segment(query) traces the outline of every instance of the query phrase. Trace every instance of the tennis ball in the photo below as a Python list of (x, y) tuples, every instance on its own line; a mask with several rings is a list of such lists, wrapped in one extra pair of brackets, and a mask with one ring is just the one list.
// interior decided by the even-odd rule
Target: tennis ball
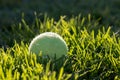
[(52, 58), (56, 57), (56, 59), (60, 58), (62, 55), (66, 55), (66, 54), (68, 50), (66, 43), (61, 36), (56, 33), (50, 32), (47, 32), (43, 33), (35, 37), (31, 42), (29, 46), (29, 51), (33, 53), (39, 54), (41, 52), (43, 56), (50, 56), (48, 57)]

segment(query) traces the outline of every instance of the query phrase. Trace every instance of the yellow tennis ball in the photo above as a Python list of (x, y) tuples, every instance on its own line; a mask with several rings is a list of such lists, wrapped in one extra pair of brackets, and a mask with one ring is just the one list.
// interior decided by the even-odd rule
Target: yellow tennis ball
[(29, 51), (33, 53), (39, 54), (41, 51), (43, 56), (47, 56), (47, 54), (50, 58), (54, 58), (56, 55), (56, 59), (60, 58), (61, 56), (66, 55), (66, 54), (68, 50), (66, 43), (61, 36), (56, 33), (50, 32), (47, 32), (43, 33), (35, 37), (31, 42), (29, 47)]

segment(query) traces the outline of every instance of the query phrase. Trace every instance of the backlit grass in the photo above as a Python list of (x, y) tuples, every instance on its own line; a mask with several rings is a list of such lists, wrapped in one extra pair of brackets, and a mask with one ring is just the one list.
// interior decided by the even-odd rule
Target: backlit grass
[[(23, 18), (20, 23), (17, 25), (12, 25), (11, 30), (10, 32), (8, 29), (4, 29), (4, 32), (0, 32), (2, 33), (0, 34), (5, 36), (1, 38), (1, 41), (5, 43), (7, 45), (1, 48), (0, 49), (0, 79), (4, 80), (5, 79), (9, 79), (14, 80), (12, 79), (23, 80), (29, 79), (44, 80), (69, 80), (67, 79), (74, 80), (84, 80), (82, 79), (91, 80), (106, 80), (113, 79), (117, 80), (120, 79), (120, 39), (117, 33), (115, 31), (115, 33), (111, 31), (111, 26), (106, 28), (98, 23), (98, 19), (97, 21), (91, 19), (91, 15), (89, 14), (88, 16), (84, 17), (79, 16), (66, 20), (65, 16), (61, 16), (59, 20), (57, 21), (56, 21), (52, 18), (45, 17), (43, 22), (38, 18), (36, 16), (34, 23), (31, 24), (33, 25), (28, 25)], [(61, 35), (67, 43), (69, 50), (65, 57), (57, 60), (44, 59), (41, 54), (37, 55), (37, 56), (33, 53), (29, 53), (28, 51), (28, 47), (32, 38), (33, 38), (37, 35), (43, 32), (46, 32), (49, 31), (55, 32)], [(7, 35), (4, 34), (9, 34)]]

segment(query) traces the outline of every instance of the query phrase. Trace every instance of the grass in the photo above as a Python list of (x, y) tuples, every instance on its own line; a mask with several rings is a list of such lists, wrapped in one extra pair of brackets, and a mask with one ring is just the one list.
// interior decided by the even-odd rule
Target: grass
[[(5, 79), (9, 79), (14, 80), (12, 79), (23, 80), (29, 79), (42, 80), (84, 80), (82, 79), (89, 80), (112, 80), (110, 79), (119, 80), (120, 78), (120, 39), (118, 33), (112, 31), (110, 26), (104, 26), (99, 23), (99, 19), (95, 21), (89, 13), (88, 16), (82, 17), (80, 14), (79, 16), (68, 19), (64, 16), (61, 16), (59, 20), (57, 21), (52, 18), (45, 16), (43, 21), (37, 17), (37, 13), (35, 19), (35, 20), (30, 26), (22, 17), (22, 19), (20, 23), (16, 25), (12, 25), (9, 29), (5, 28), (0, 32), (0, 34), (4, 37), (0, 37), (1, 39), (1, 44), (6, 46), (1, 47), (0, 50), (0, 79), (5, 80)], [(55, 32), (61, 35), (67, 43), (69, 50), (65, 57), (57, 60), (51, 60), (42, 58), (41, 54), (37, 55), (28, 52), (28, 47), (30, 43), (30, 42), (35, 36), (48, 31), (50, 31)], [(11, 29), (10, 31), (8, 30)]]
[[(120, 2), (119, 0), (102, 0), (98, 1), (94, 0), (91, 1), (83, 0), (54, 0), (52, 2), (48, 0), (37, 0), (33, 1), (23, 0), (0, 0), (0, 27), (1, 25), (0, 32), (0, 80), (8, 80), (6, 79), (15, 80), (24, 80), (28, 79), (37, 80), (120, 80), (120, 42), (119, 33), (120, 19), (120, 15), (119, 17), (120, 12), (119, 8)], [(30, 43), (33, 38), (41, 33), (50, 31), (55, 32), (62, 36), (66, 42), (68, 46), (69, 50), (65, 57), (61, 57), (59, 60), (53, 59), (54, 60), (46, 59), (42, 58), (42, 54), (36, 55), (33, 53), (29, 53), (28, 48)]]
[(43, 19), (44, 12), (45, 14), (46, 12), (49, 17), (53, 17), (54, 19), (59, 20), (59, 17), (65, 15), (70, 18), (73, 16), (78, 16), (76, 15), (82, 14), (82, 16), (87, 16), (89, 13), (93, 15), (95, 19), (101, 18), (100, 23), (105, 25), (109, 25), (113, 27), (114, 30), (118, 30), (120, 25), (120, 15), (119, 17), (120, 12), (119, 8), (120, 2), (120, 0), (102, 0), (98, 1), (94, 0), (89, 1), (87, 0), (70, 0), (72, 1), (66, 0), (55, 0), (51, 1), (47, 0), (33, 0), (35, 1), (29, 0), (10, 0), (12, 1), (6, 0), (0, 0), (0, 26), (4, 27), (5, 26), (10, 26), (10, 25), (15, 23), (19, 23), (19, 22), (21, 18), (21, 13), (24, 12), (25, 14), (25, 20), (30, 23), (34, 21), (34, 13), (35, 11), (40, 14), (39, 15), (40, 18)]

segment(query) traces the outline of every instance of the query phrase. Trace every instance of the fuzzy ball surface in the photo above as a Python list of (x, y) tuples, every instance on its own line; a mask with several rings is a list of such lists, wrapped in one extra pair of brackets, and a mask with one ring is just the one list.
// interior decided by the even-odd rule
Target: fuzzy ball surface
[(29, 47), (29, 51), (33, 53), (39, 54), (41, 52), (43, 56), (47, 56), (47, 54), (50, 58), (54, 58), (56, 55), (56, 59), (60, 58), (61, 56), (66, 55), (66, 54), (68, 50), (66, 43), (62, 37), (56, 33), (50, 32), (46, 32), (44, 33), (43, 33), (35, 37), (31, 42)]

